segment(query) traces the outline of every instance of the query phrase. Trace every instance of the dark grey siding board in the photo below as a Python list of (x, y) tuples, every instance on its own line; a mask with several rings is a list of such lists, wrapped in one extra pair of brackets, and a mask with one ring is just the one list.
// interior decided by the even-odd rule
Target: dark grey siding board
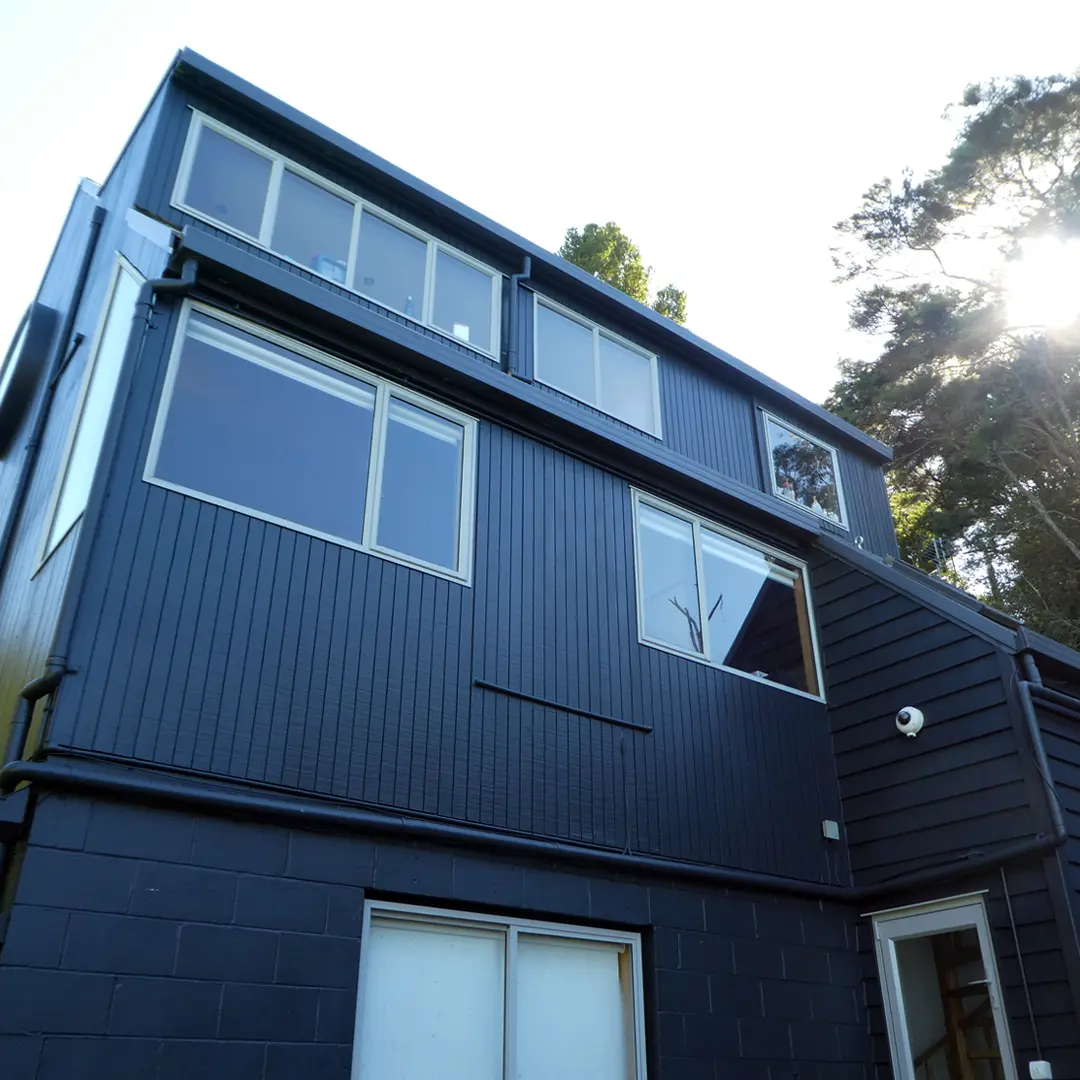
[[(830, 692), (830, 721), (851, 861), (858, 882), (873, 881), (989, 846), (1030, 837), (1039, 827), (1033, 804), (1037, 794), (1031, 786), (1008, 701), (1001, 656), (995, 646), (838, 559), (815, 557), (812, 578), (824, 580), (816, 592), (819, 629)], [(903, 738), (895, 729), (895, 714), (907, 704), (921, 708), (927, 724), (916, 739)]]
[(1054, 784), (1061, 804), (1069, 837), (1059, 856), (1065, 897), (1071, 911), (1071, 930), (1075, 947), (1080, 953), (1080, 943), (1077, 939), (1077, 929), (1080, 925), (1080, 726), (1075, 721), (1047, 709), (1037, 708), (1037, 714)]
[[(65, 683), (53, 729), (53, 742), (179, 767), (544, 835), (824, 879), (836, 873), (817, 823), (840, 814), (823, 705), (638, 644), (629, 485), (623, 480), (496, 424), (481, 423), (475, 576), (470, 589), (147, 484), (140, 480), (177, 308), (163, 305), (146, 342), (116, 453), (116, 470), (93, 553), (73, 647), (80, 673)], [(473, 685), (478, 678), (565, 705), (645, 723), (654, 733), (625, 732), (564, 710), (517, 701)], [(818, 779), (803, 783), (807, 761), (817, 762)]]
[(841, 445), (838, 449), (839, 463), (844, 487), (845, 501), (849, 515), (849, 538), (853, 540), (862, 535), (866, 549), (876, 554), (898, 556), (899, 554), (882, 468)]
[(662, 356), (659, 362), (661, 406), (665, 444), (677, 452), (730, 476), (751, 487), (765, 490), (756, 439), (753, 402), (747, 394), (724, 386), (677, 358)]

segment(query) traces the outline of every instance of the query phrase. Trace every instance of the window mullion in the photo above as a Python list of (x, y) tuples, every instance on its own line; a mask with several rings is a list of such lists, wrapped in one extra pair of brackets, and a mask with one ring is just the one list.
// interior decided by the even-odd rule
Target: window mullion
[(435, 271), (437, 243), (429, 238), (427, 242), (427, 251), (425, 269), (424, 295), (421, 307), (420, 319), (426, 325), (431, 325), (434, 306)]
[(375, 548), (377, 539), (377, 514), (381, 499), (382, 476), (387, 433), (389, 400), (390, 394), (388, 386), (384, 383), (379, 383), (377, 387), (372, 436), (373, 443), (370, 456), (370, 469), (367, 486), (367, 499), (365, 508), (362, 545), (369, 549)]
[(600, 334), (598, 326), (593, 328), (593, 336), (594, 340), (593, 344), (594, 384), (594, 403), (597, 408), (602, 408), (601, 402), (602, 398), (602, 381), (600, 359)]
[(497, 358), (501, 358), (502, 352), (501, 334), (502, 330), (501, 292), (502, 274), (491, 274), (491, 319), (490, 338), (491, 346), (489, 351)]
[(517, 1073), (517, 970), (518, 929), (511, 925), (508, 929), (506, 944), (504, 999), (504, 1051), (503, 1072), (504, 1080), (515, 1080)]
[(700, 531), (700, 522), (695, 518), (692, 523), (695, 565), (698, 593), (699, 615), (701, 622), (701, 629), (702, 651), (705, 659), (712, 661), (709, 638), (707, 600), (704, 571), (703, 554)]
[(354, 214), (352, 223), (347, 261), (348, 269), (347, 268), (346, 288), (356, 292), (355, 277), (363, 203), (358, 199), (354, 204)]
[(273, 160), (270, 182), (260, 228), (259, 238), (258, 242), (265, 248), (270, 249), (273, 231), (273, 226), (276, 215), (284, 170), (284, 161), (278, 157)]

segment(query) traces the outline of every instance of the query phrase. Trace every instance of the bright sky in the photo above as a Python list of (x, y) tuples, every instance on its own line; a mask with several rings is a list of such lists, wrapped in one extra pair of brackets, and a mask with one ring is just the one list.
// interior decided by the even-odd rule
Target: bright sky
[(821, 400), (834, 382), (836, 357), (867, 350), (847, 329), (846, 294), (831, 282), (832, 225), (856, 207), (860, 194), (881, 175), (936, 165), (949, 145), (952, 128), (940, 115), (968, 83), (996, 75), (1070, 73), (1080, 62), (1080, 2), (1064, 0), (909, 0), (904, 5), (877, 0), (578, 0), (523, 3), (480, 0), (186, 0), (182, 5), (112, 0), (0, 0), (0, 200), (6, 215), (0, 282), (0, 343), (5, 346), (34, 292), (80, 176), (102, 180), (177, 48), (187, 45), (546, 248), (557, 249), (567, 226), (614, 219), (639, 244), (658, 286), (672, 280), (689, 292), (690, 329), (811, 398)]

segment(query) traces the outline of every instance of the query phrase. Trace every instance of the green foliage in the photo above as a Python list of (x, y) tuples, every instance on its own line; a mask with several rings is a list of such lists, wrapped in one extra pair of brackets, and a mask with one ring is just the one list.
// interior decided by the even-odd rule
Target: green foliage
[(1080, 80), (1055, 77), (969, 87), (962, 104), (963, 122), (955, 144), (943, 166), (918, 180), (907, 174), (897, 186), (886, 179), (868, 189), (860, 208), (837, 228), (847, 247), (836, 254), (841, 277), (860, 285), (851, 309), (851, 326), (884, 338), (876, 361), (845, 363), (827, 406), (892, 445), (896, 456), (889, 483), (903, 558), (934, 571), (933, 538), (943, 540), (972, 591), (1069, 644), (1080, 647), (1080, 323), (1060, 332), (1033, 332), (1009, 326), (1001, 272), (1024, 238), (1051, 231), (1063, 236), (1080, 232)]
[(652, 306), (655, 311), (681, 325), (685, 324), (687, 316), (687, 299), (685, 291), (670, 284), (659, 289), (653, 302)]
[[(580, 229), (572, 227), (568, 229), (558, 254), (586, 272), (603, 281), (643, 304), (649, 304), (650, 279), (652, 268), (644, 264), (639, 249), (614, 221), (603, 225), (591, 222)], [(652, 305), (654, 310), (680, 324), (685, 323), (687, 302), (685, 292), (670, 283), (658, 291)]]
[(647, 303), (651, 268), (645, 266), (638, 248), (615, 222), (608, 222), (605, 226), (590, 222), (583, 229), (569, 228), (558, 254), (587, 272), (616, 288), (642, 303)]

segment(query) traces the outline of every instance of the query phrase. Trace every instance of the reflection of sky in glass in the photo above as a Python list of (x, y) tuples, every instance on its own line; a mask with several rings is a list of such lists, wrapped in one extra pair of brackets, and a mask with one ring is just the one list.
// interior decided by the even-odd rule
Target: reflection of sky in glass
[[(192, 317), (183, 346), (155, 468), (157, 477), (219, 500), (354, 543), (361, 542), (373, 420), (374, 388), (299, 357), (282, 360), (283, 351), (210, 319)], [(296, 367), (306, 368), (304, 380), (297, 377)]]
[(389, 406), (378, 525), (378, 545), (454, 570), (458, 562), (458, 531), (461, 491), (463, 431), (460, 425), (393, 397)]
[(701, 652), (701, 622), (699, 609), (692, 526), (687, 522), (642, 504), (639, 508), (639, 542), (641, 553), (643, 616), (645, 637), (687, 651)]
[(651, 362), (649, 358), (616, 342), (604, 335), (600, 335), (599, 350), (601, 408), (629, 424), (650, 432), (655, 430), (652, 372)]
[(753, 607), (762, 587), (769, 575), (769, 564), (763, 554), (746, 548), (707, 530), (702, 530), (702, 551), (711, 657), (716, 662), (727, 663), (727, 657)]

